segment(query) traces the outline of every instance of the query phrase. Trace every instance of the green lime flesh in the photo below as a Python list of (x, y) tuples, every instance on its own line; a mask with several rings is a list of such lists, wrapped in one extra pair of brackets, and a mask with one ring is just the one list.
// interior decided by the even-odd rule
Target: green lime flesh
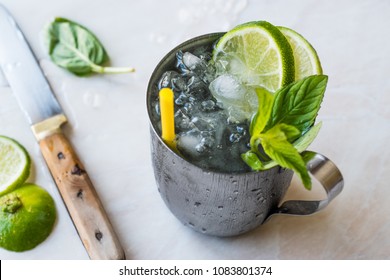
[(31, 163), (30, 157), (27, 152), (25, 148), (15, 140), (5, 136), (0, 136), (0, 195), (2, 195), (13, 190), (25, 182), (28, 178), (30, 173)]
[(265, 88), (271, 92), (273, 92), (295, 80), (295, 70), (293, 53), (290, 45), (285, 37), (278, 28), (265, 21), (257, 21), (243, 24), (236, 27), (223, 36), (216, 45), (212, 55), (218, 70), (218, 64), (223, 65), (223, 71), (238, 77), (240, 81), (249, 86), (260, 86)]
[(295, 80), (300, 80), (306, 77), (313, 75), (318, 75), (322, 74), (322, 67), (319, 58), (315, 49), (302, 35), (295, 31), (289, 28), (278, 26), (279, 29), (288, 41), (293, 51), (294, 58), (295, 62)]

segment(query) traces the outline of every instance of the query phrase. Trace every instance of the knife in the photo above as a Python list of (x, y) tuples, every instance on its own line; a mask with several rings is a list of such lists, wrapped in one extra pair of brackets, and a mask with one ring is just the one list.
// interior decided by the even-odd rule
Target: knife
[(0, 65), (8, 82), (11, 87), (22, 110), (26, 115), (51, 174), (57, 186), (82, 242), (88, 254), (91, 259), (124, 259), (125, 255), (118, 238), (112, 226), (94, 187), (84, 167), (67, 139), (60, 129), (66, 123), (67, 119), (60, 105), (56, 99), (43, 73), (22, 32), (13, 18), (6, 8), (0, 4)]

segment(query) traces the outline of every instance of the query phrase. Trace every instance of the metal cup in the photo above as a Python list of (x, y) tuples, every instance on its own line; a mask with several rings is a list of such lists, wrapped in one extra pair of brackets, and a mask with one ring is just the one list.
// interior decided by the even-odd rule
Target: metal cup
[(268, 170), (259, 172), (235, 173), (222, 173), (203, 169), (193, 164), (170, 149), (163, 141), (160, 136), (160, 130), (153, 115), (152, 101), (157, 99), (157, 82), (166, 70), (175, 70), (176, 53), (180, 50), (185, 51), (191, 51), (200, 46), (210, 46), (225, 33), (213, 33), (191, 39), (181, 44), (169, 52), (156, 67), (150, 79), (147, 91), (147, 106), (151, 128), (151, 150), (154, 173), (160, 195), (171, 212), (184, 224), (201, 233), (216, 236), (235, 236), (251, 230), (262, 224), (275, 214), (306, 215), (312, 214), (324, 208), (335, 197), (341, 192), (344, 182), (342, 175), (336, 165), (324, 156), (317, 153), (308, 151), (304, 152), (309, 172), (316, 178), (326, 191), (327, 199), (315, 201), (287, 201), (280, 205), (283, 198), (291, 182), (293, 171), (277, 167)]

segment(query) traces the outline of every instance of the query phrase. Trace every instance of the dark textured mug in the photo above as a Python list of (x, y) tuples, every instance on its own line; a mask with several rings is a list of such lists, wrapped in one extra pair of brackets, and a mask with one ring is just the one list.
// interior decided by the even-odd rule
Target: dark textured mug
[(176, 53), (180, 50), (185, 51), (192, 51), (199, 46), (210, 46), (225, 33), (213, 33), (191, 39), (181, 44), (168, 53), (156, 67), (150, 79), (147, 92), (147, 106), (151, 127), (151, 150), (154, 173), (160, 194), (169, 209), (181, 222), (199, 232), (210, 235), (219, 236), (232, 236), (244, 233), (259, 226), (274, 214), (307, 215), (315, 213), (322, 209), (335, 197), (341, 192), (344, 184), (343, 177), (336, 165), (324, 156), (315, 152), (305, 151), (304, 156), (308, 159), (307, 164), (308, 170), (326, 190), (327, 199), (315, 201), (293, 200), (280, 204), (291, 182), (293, 172), (278, 166), (268, 170), (258, 172), (236, 173), (222, 173), (203, 169), (193, 164), (170, 149), (161, 139), (159, 129), (154, 119), (152, 101), (157, 98), (156, 86), (163, 73), (168, 70), (174, 70), (175, 66)]

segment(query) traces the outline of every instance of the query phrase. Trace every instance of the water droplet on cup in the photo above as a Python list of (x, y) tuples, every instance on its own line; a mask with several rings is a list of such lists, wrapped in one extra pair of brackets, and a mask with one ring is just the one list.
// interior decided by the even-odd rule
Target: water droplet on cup
[(262, 211), (261, 213), (256, 214), (255, 217), (257, 218), (261, 218), (263, 215)]

